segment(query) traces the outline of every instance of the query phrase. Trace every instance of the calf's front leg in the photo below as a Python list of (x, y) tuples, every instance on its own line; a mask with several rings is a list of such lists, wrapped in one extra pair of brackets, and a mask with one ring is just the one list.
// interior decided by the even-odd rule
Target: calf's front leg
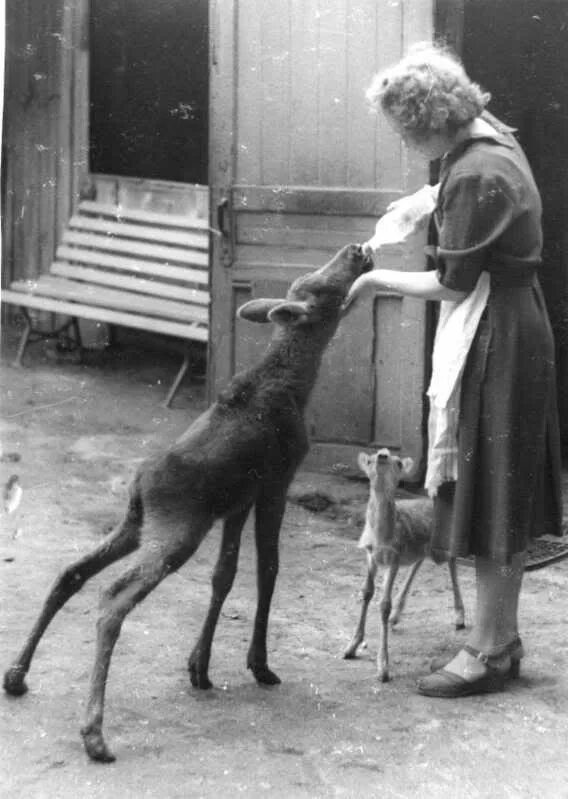
[(212, 684), (208, 676), (208, 672), (213, 638), (220, 613), (224, 602), (232, 587), (236, 575), (242, 530), (250, 510), (248, 505), (245, 509), (227, 518), (224, 523), (222, 539), (218, 559), (212, 577), (212, 594), (207, 616), (198, 640), (189, 656), (188, 669), (192, 686), (201, 689), (210, 689)]
[(247, 657), (247, 666), (252, 672), (258, 683), (269, 685), (279, 684), (282, 680), (268, 667), (266, 639), (271, 602), (279, 567), (279, 534), (285, 508), (287, 485), (277, 494), (270, 492), (260, 496), (257, 501), (255, 511), (255, 538), (257, 553), (257, 607), (252, 638)]
[(375, 578), (377, 566), (371, 550), (367, 550), (367, 572), (365, 582), (361, 594), (361, 610), (359, 620), (351, 641), (349, 645), (344, 652), (343, 659), (352, 659), (356, 657), (357, 650), (364, 640), (365, 634), (366, 621), (369, 605), (375, 591)]
[(396, 557), (389, 566), (386, 572), (383, 583), (382, 594), (380, 601), (380, 612), (381, 618), (379, 651), (377, 657), (377, 666), (378, 676), (381, 682), (385, 682), (389, 681), (388, 644), (388, 637), (389, 619), (392, 607), (392, 591), (394, 583), (399, 567), (399, 561)]

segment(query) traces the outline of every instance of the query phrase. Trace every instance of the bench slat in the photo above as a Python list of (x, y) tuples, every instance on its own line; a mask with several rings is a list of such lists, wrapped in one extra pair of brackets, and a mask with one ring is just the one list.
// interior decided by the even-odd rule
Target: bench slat
[(57, 250), (56, 256), (58, 260), (86, 264), (151, 276), (155, 276), (164, 279), (171, 279), (186, 283), (194, 283), (200, 285), (207, 286), (209, 282), (209, 275), (207, 271), (178, 266), (172, 266), (158, 262), (141, 259), (132, 259), (127, 257), (62, 245)]
[(72, 317), (77, 317), (140, 329), (186, 339), (208, 342), (208, 330), (207, 325), (196, 323), (183, 323), (156, 318), (70, 302), (57, 300), (51, 297), (45, 297), (37, 296), (8, 289), (2, 292), (2, 300), (23, 307), (34, 308)]
[(129, 224), (112, 220), (75, 214), (70, 220), (68, 224), (70, 228), (87, 232), (95, 232), (113, 238), (124, 238), (155, 242), (162, 244), (198, 249), (207, 252), (209, 245), (208, 233), (203, 232), (189, 232), (167, 229), (163, 227), (138, 224)]
[(209, 228), (207, 220), (184, 216), (136, 209), (129, 209), (122, 206), (96, 202), (96, 201), (85, 200), (80, 203), (79, 212), (108, 216), (118, 221), (129, 220), (152, 224), (158, 224), (183, 230), (198, 229), (208, 230)]
[(56, 261), (50, 266), (50, 273), (56, 276), (74, 280), (111, 286), (135, 292), (164, 297), (180, 301), (203, 305), (209, 305), (209, 296), (208, 292), (174, 284), (125, 275), (100, 269), (95, 269), (67, 263)]
[(40, 276), (36, 282), (16, 281), (2, 293), (2, 300), (19, 306), (155, 332), (188, 340), (207, 342), (209, 337), (209, 228), (207, 220), (187, 216), (124, 208), (120, 205), (84, 200), (68, 224), (48, 274)]
[(36, 282), (30, 283), (24, 281), (12, 283), (11, 290), (55, 298), (122, 310), (131, 311), (149, 316), (161, 317), (181, 321), (198, 321), (206, 323), (208, 319), (208, 309), (200, 306), (136, 294), (73, 281), (45, 275)]
[(153, 259), (162, 260), (169, 264), (180, 263), (196, 266), (208, 267), (209, 261), (209, 254), (205, 252), (163, 245), (149, 244), (133, 241), (117, 239), (95, 234), (78, 232), (67, 228), (63, 236), (63, 243), (70, 245), (78, 245), (91, 248), (98, 251), (126, 253), (131, 256)]

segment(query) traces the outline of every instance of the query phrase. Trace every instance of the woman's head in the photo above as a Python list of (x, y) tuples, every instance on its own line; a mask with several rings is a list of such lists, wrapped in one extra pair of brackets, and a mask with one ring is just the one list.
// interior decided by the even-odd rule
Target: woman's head
[(400, 133), (412, 143), (418, 146), (434, 137), (451, 140), (480, 115), (490, 98), (479, 86), (470, 80), (458, 59), (443, 48), (430, 44), (414, 46), (401, 61), (377, 74), (367, 92), (367, 99), (376, 110), (382, 110)]

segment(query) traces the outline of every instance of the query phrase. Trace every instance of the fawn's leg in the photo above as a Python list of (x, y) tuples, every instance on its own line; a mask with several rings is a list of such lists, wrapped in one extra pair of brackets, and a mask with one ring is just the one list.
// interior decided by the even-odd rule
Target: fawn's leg
[(264, 492), (257, 500), (255, 511), (255, 538), (257, 553), (257, 607), (254, 624), (253, 634), (247, 656), (247, 666), (252, 672), (257, 682), (268, 685), (280, 684), (281, 680), (267, 665), (267, 631), (271, 602), (279, 567), (279, 535), (286, 502), (286, 484), (277, 491)]
[(232, 587), (237, 568), (242, 530), (250, 510), (250, 505), (242, 511), (226, 519), (224, 523), (222, 540), (218, 559), (212, 577), (212, 596), (206, 619), (199, 638), (190, 655), (188, 665), (191, 683), (195, 688), (208, 689), (213, 686), (208, 677), (208, 672), (212, 643), (218, 619), (224, 602)]
[(465, 609), (459, 586), (457, 574), (457, 565), (456, 558), (450, 558), (448, 564), (451, 580), (454, 600), (455, 618), (455, 626), (456, 630), (463, 629), (465, 628)]
[(396, 557), (388, 567), (383, 581), (382, 594), (380, 601), (380, 611), (381, 619), (379, 651), (377, 657), (377, 663), (378, 675), (381, 682), (385, 682), (389, 681), (388, 661), (388, 633), (389, 619), (392, 607), (391, 599), (393, 586), (395, 581), (399, 566), (399, 561)]
[(368, 549), (366, 552), (367, 558), (367, 572), (365, 581), (361, 593), (361, 610), (359, 620), (352, 639), (343, 656), (346, 659), (350, 659), (355, 658), (358, 647), (364, 642), (366, 621), (369, 604), (374, 594), (375, 588), (375, 577), (377, 569), (377, 565), (373, 557), (372, 551)]
[(399, 621), (404, 609), (409, 591), (415, 576), (423, 562), (423, 558), (415, 562), (410, 569), (403, 585), (394, 602), (394, 609), (390, 616), (390, 624), (394, 627)]
[[(151, 540), (139, 553), (133, 566), (120, 576), (103, 595), (100, 614), (97, 624), (97, 635), (95, 661), (91, 677), (85, 723), (81, 731), (88, 756), (93, 760), (103, 762), (112, 762), (115, 758), (106, 746), (102, 732), (106, 683), (113, 650), (120, 633), (122, 623), (129, 612), (155, 588), (165, 577), (174, 572), (193, 554), (208, 527), (199, 534), (193, 529), (191, 540), (185, 540), (181, 533), (168, 541)], [(166, 535), (173, 531), (164, 529)]]
[(28, 690), (24, 679), (30, 667), (35, 650), (44, 632), (55, 615), (71, 597), (81, 589), (85, 582), (108, 566), (136, 549), (139, 529), (138, 524), (127, 518), (117, 530), (106, 538), (101, 544), (88, 554), (69, 566), (58, 576), (45, 601), (42, 610), (17, 658), (6, 672), (4, 678), (4, 688), (7, 693), (16, 696), (22, 695)]

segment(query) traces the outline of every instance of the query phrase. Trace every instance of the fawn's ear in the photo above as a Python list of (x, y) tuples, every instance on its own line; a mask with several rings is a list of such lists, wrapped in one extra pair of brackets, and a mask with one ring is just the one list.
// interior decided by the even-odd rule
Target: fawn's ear
[(237, 318), (245, 319), (252, 322), (261, 323), (269, 323), (269, 314), (273, 309), (282, 303), (281, 299), (258, 298), (249, 301), (238, 308), (237, 313)]
[(412, 458), (408, 457), (401, 460), (402, 468), (401, 477), (406, 477), (410, 475), (414, 466), (414, 462)]
[(297, 324), (307, 321), (309, 317), (309, 306), (307, 302), (303, 301), (280, 301), (273, 309), (269, 311), (268, 316), (269, 320), (275, 323), (283, 325)]
[(358, 455), (358, 464), (361, 470), (368, 475), (370, 471), (370, 464), (371, 456), (364, 452), (360, 452)]

